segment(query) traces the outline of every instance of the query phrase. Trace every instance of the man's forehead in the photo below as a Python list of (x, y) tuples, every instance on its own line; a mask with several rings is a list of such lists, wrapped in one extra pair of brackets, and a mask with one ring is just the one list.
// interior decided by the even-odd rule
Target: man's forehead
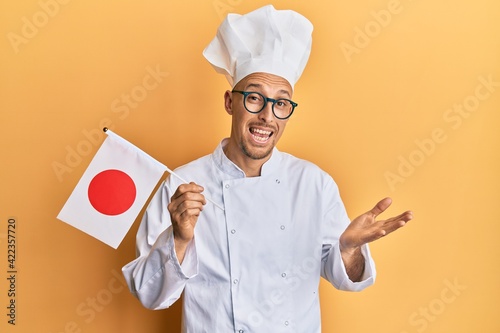
[(262, 73), (256, 73), (250, 75), (246, 77), (243, 81), (243, 89), (248, 90), (249, 88), (253, 88), (261, 90), (265, 89), (270, 90), (291, 96), (292, 92), (292, 88), (286, 79), (280, 77), (275, 75)]

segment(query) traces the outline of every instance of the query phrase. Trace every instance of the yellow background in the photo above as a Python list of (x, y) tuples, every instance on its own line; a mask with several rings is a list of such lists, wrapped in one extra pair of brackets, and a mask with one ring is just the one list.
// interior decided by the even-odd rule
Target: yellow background
[[(371, 245), (378, 270), (377, 284), (360, 293), (342, 293), (325, 283), (321, 284), (323, 331), (339, 333), (500, 332), (498, 305), (500, 293), (499, 237), (500, 161), (500, 5), (494, 0), (459, 1), (455, 0), (432, 1), (428, 0), (300, 1), (273, 1), (276, 9), (294, 8), (310, 19), (315, 27), (311, 59), (293, 97), (300, 104), (279, 144), (279, 149), (313, 161), (335, 177), (351, 218), (371, 208), (380, 197), (391, 196), (395, 202), (386, 216), (411, 208), (416, 217), (406, 228)], [(230, 119), (223, 109), (223, 93), (229, 86), (223, 77), (216, 74), (201, 55), (228, 10), (243, 14), (268, 3), (260, 0), (130, 1), (27, 0), (2, 2), (0, 6), (0, 270), (0, 332), (76, 332), (180, 332), (180, 305), (160, 312), (143, 309), (118, 279), (121, 267), (133, 258), (137, 221), (117, 251), (55, 218), (101, 143), (100, 131), (104, 124), (172, 168), (212, 151), (222, 138), (229, 134)], [(12, 215), (17, 220), (16, 326), (8, 325), (7, 222)], [(152, 70), (160, 73), (156, 81), (146, 78)]]

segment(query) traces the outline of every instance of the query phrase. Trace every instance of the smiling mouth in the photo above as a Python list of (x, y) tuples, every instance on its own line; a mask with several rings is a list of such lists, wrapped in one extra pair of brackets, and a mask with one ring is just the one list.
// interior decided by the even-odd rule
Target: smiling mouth
[(257, 142), (261, 143), (265, 143), (270, 139), (273, 134), (273, 131), (269, 130), (260, 129), (252, 127), (251, 126), (250, 131), (251, 135), (253, 139)]

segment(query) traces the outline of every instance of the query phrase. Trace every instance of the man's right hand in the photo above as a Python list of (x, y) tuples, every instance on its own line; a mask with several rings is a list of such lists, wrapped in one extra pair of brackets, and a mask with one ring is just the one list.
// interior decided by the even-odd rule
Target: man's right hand
[(171, 201), (168, 205), (168, 208), (170, 215), (173, 228), (175, 249), (179, 262), (182, 263), (187, 246), (194, 236), (194, 229), (200, 214), (206, 202), (204, 195), (202, 193), (204, 188), (192, 182), (191, 183), (180, 185), (172, 196)]

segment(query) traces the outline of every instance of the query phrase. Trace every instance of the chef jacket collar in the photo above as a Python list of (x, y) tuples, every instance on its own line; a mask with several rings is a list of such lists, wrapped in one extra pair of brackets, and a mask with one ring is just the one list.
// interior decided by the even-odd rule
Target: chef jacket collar
[[(228, 144), (228, 138), (224, 138), (220, 143), (214, 152), (214, 160), (219, 169), (223, 171), (225, 174), (229, 175), (233, 178), (242, 178), (246, 177), (244, 171), (240, 168), (227, 157), (222, 149)], [(276, 148), (274, 148), (272, 153), (270, 159), (263, 164), (261, 172), (261, 176), (264, 176), (270, 173), (274, 170), (278, 168), (282, 159), (281, 152)]]

